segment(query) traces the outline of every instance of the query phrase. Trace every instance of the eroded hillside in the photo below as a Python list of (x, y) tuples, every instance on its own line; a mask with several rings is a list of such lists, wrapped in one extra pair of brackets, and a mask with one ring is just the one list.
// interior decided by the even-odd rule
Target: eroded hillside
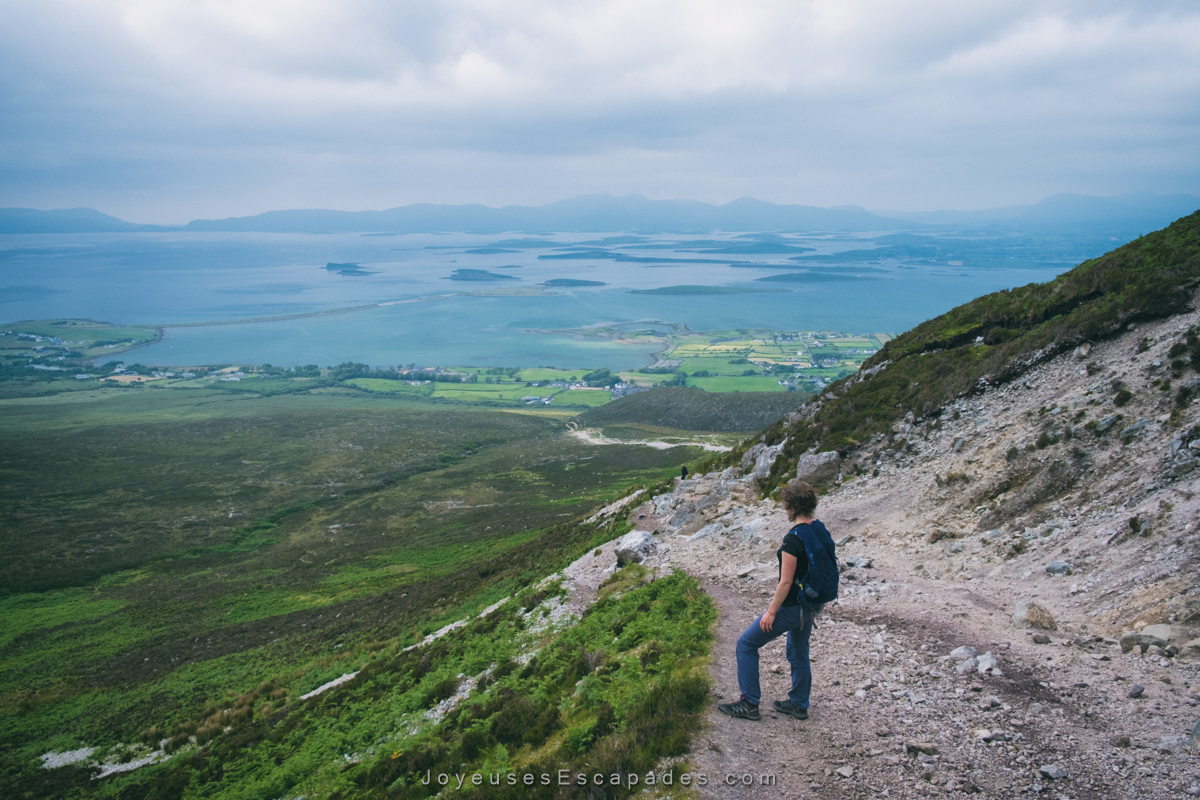
[[(694, 750), (695, 768), (723, 778), (754, 776), (740, 796), (775, 796), (780, 787), (837, 797), (912, 796), (982, 792), (997, 797), (1032, 791), (1072, 797), (1171, 797), (1200, 794), (1200, 759), (1192, 732), (1200, 717), (1200, 406), (1196, 399), (1200, 380), (1187, 355), (1195, 348), (1200, 315), (1191, 311), (1150, 322), (1125, 324), (1122, 333), (1041, 359), (1012, 381), (981, 386), (923, 418), (910, 413), (858, 446), (820, 454), (815, 446), (797, 459), (800, 474), (826, 487), (818, 514), (833, 531), (844, 567), (842, 598), (814, 635), (816, 681), (810, 720), (802, 722), (768, 712), (758, 725), (712, 713)], [(646, 564), (682, 568), (700, 577), (720, 608), (713, 674), (721, 698), (737, 697), (732, 643), (768, 602), (775, 582), (774, 550), (788, 523), (771, 499), (758, 500), (757, 488), (777, 475), (787, 445), (766, 435), (723, 472), (701, 476), (642, 506), (635, 515)], [(781, 642), (764, 651), (765, 696), (784, 697), (788, 678)], [(765, 774), (775, 775), (775, 788), (758, 784)], [(805, 425), (803, 408), (791, 425)]]

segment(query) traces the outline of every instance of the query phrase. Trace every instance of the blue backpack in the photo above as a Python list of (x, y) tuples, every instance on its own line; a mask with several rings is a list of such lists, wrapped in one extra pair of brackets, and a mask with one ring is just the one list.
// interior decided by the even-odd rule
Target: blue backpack
[(831, 602), (837, 598), (840, 573), (840, 566), (836, 556), (834, 543), (828, 531), (820, 521), (815, 520), (810, 524), (804, 523), (794, 526), (790, 533), (796, 535), (804, 545), (808, 558), (808, 567), (803, 581), (796, 580), (810, 606)]

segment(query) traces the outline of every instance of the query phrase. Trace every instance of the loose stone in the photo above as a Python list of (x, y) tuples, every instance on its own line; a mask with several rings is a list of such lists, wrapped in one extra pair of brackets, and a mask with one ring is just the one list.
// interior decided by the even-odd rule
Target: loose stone
[(1059, 780), (1068, 777), (1067, 771), (1058, 765), (1044, 765), (1039, 768), (1039, 772), (1045, 777), (1052, 780)]

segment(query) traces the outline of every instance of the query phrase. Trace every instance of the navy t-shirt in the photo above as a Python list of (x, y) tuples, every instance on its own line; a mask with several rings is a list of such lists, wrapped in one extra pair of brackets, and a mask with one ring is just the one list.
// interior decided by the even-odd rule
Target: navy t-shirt
[(776, 552), (778, 567), (778, 575), (781, 579), (782, 569), (782, 554), (786, 552), (795, 557), (797, 561), (795, 575), (786, 597), (782, 604), (782, 608), (801, 605), (799, 597), (799, 587), (796, 582), (796, 578), (802, 580), (807, 573), (808, 559), (804, 545), (797, 535), (789, 531), (785, 536), (781, 545)]

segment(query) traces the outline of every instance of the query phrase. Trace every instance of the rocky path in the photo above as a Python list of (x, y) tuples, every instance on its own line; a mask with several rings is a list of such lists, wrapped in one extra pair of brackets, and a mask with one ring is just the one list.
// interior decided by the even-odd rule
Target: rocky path
[[(971, 794), (1005, 798), (1024, 793), (1077, 798), (1176, 797), (1200, 790), (1200, 764), (1178, 741), (1165, 743), (1142, 720), (1161, 714), (1166, 705), (1187, 707), (1187, 686), (1164, 682), (1136, 656), (1120, 656), (1120, 647), (1081, 648), (1058, 636), (1041, 646), (1012, 625), (993, 597), (963, 588), (903, 579), (884, 554), (872, 554), (876, 565), (869, 583), (894, 588), (841, 603), (826, 612), (813, 635), (814, 687), (809, 720), (801, 721), (768, 710), (767, 702), (785, 697), (790, 682), (781, 638), (762, 650), (763, 720), (757, 723), (731, 719), (712, 708), (692, 760), (695, 769), (710, 776), (709, 797), (786, 798), (811, 796), (861, 798)], [(721, 699), (737, 698), (736, 667), (732, 656), (735, 639), (769, 601), (771, 588), (765, 580), (742, 587), (707, 578), (703, 584), (720, 608), (712, 675)], [(1003, 676), (958, 670), (969, 650), (948, 657), (960, 647), (991, 654)], [(1128, 692), (1139, 683), (1145, 688), (1139, 700), (1128, 699)]]
[[(697, 577), (719, 609), (711, 670), (716, 696), (689, 759), (690, 768), (707, 779), (700, 795), (715, 798), (913, 798), (935, 796), (1094, 798), (1176, 798), (1200, 795), (1200, 753), (1187, 747), (1187, 725), (1200, 718), (1200, 671), (1189, 665), (1167, 665), (1080, 630), (1042, 631), (1016, 629), (1012, 622), (1013, 592), (1007, 579), (981, 577), (970, 584), (939, 580), (896, 549), (844, 531), (866, 528), (854, 507), (836, 509), (827, 517), (857, 519), (833, 525), (835, 538), (856, 537), (841, 547), (841, 558), (859, 564), (843, 574), (843, 598), (824, 612), (812, 637), (814, 684), (809, 720), (799, 721), (769, 710), (769, 701), (786, 697), (789, 679), (782, 637), (762, 650), (763, 720), (756, 722), (732, 719), (716, 711), (716, 702), (738, 697), (733, 647), (742, 630), (767, 606), (774, 586), (772, 542), (742, 542), (729, 532), (668, 544), (650, 533), (664, 523), (647, 503), (631, 515), (640, 530), (626, 539), (649, 544), (643, 563), (657, 569), (684, 569)], [(567, 578), (579, 587), (598, 585), (613, 567), (621, 541), (608, 544), (567, 571)], [(787, 529), (780, 513), (762, 517), (781, 534)]]
[[(735, 639), (767, 605), (776, 580), (774, 550), (789, 524), (774, 502), (759, 499), (754, 478), (767, 472), (779, 448), (757, 445), (737, 468), (688, 480), (632, 511), (636, 531), (602, 549), (575, 577), (585, 583), (598, 582), (613, 567), (620, 546), (651, 569), (686, 569), (716, 601), (719, 615), (711, 669), (715, 698), (688, 764), (707, 778), (702, 797), (789, 798), (963, 797), (1200, 798), (1200, 446), (1200, 401), (1180, 406), (1175, 393), (1195, 373), (1169, 373), (1170, 349), (1200, 323), (1194, 312), (1040, 364), (1016, 382), (956, 402), (933, 420), (907, 420), (843, 459), (820, 454), (840, 472), (818, 507), (845, 564), (841, 599), (820, 618), (812, 639), (814, 686), (809, 720), (799, 721), (772, 712), (769, 701), (786, 697), (788, 673), (782, 638), (762, 650), (763, 720), (733, 720), (716, 711), (716, 702), (737, 699)], [(1013, 619), (1018, 603), (1033, 603), (1047, 629), (1019, 627)]]

